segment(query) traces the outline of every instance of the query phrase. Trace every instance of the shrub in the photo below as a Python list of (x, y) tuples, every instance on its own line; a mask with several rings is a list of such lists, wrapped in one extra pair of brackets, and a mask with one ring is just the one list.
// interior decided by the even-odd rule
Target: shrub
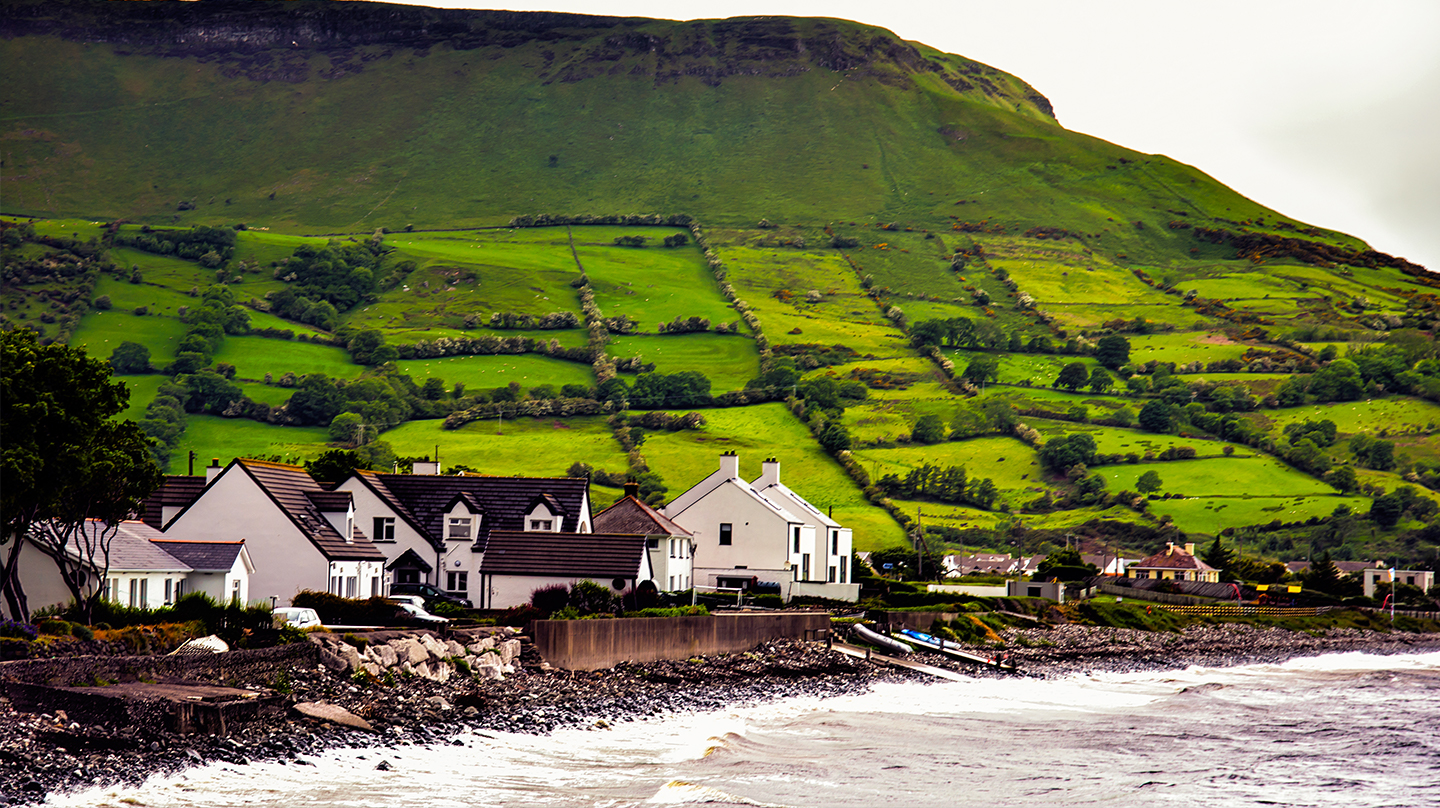
[(582, 580), (574, 585), (570, 590), (568, 603), (585, 614), (608, 613), (614, 610), (615, 597), (611, 590), (605, 587), (588, 580)]
[(553, 614), (566, 606), (569, 600), (569, 589), (563, 583), (550, 586), (539, 588), (532, 592), (530, 600), (531, 605), (541, 612), (547, 615)]
[(47, 635), (62, 636), (71, 635), (71, 624), (63, 619), (53, 618), (48, 618), (40, 621), (37, 625), (39, 632)]
[(94, 639), (94, 632), (91, 628), (80, 623), (70, 623), (71, 634), (78, 639), (87, 641)]
[(754, 605), (764, 608), (771, 608), (778, 609), (784, 607), (784, 601), (780, 595), (772, 594), (762, 594), (754, 596), (753, 601)]
[(35, 626), (6, 618), (0, 621), (0, 637), (8, 637), (34, 641), (37, 637), (39, 632)]

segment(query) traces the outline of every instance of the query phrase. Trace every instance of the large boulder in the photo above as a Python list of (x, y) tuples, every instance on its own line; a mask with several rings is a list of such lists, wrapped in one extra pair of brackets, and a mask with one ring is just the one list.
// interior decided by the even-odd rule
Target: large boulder
[(464, 658), (466, 655), (466, 647), (453, 640), (447, 640), (445, 644), (447, 651), (447, 656), (458, 658)]
[(418, 640), (430, 656), (435, 659), (443, 659), (450, 655), (446, 645), (430, 634), (423, 634), (418, 637)]
[(347, 671), (353, 672), (361, 667), (363, 659), (357, 649), (347, 643), (341, 643), (335, 652), (345, 663)]
[(521, 642), (516, 639), (509, 639), (501, 642), (496, 645), (503, 663), (508, 664), (518, 658), (521, 653)]
[(495, 648), (496, 643), (493, 637), (487, 637), (470, 644), (467, 648), (471, 653), (478, 655)]
[(421, 643), (412, 638), (400, 638), (388, 641), (388, 645), (394, 649), (400, 662), (407, 662), (413, 665), (428, 661), (430, 653)]
[(491, 663), (482, 663), (473, 667), (472, 670), (477, 678), (486, 679), (499, 680), (503, 678), (502, 670), (500, 665)]
[(372, 726), (365, 720), (336, 705), (317, 702), (302, 702), (294, 705), (294, 709), (300, 714), (339, 725), (366, 731), (374, 731)]
[(370, 660), (381, 667), (388, 668), (395, 666), (398, 661), (398, 656), (395, 648), (388, 644), (372, 644), (367, 649), (367, 655)]

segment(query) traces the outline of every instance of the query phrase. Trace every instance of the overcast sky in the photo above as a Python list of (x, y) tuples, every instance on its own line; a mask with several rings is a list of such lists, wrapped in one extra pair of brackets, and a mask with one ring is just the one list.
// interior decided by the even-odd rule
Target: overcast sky
[(1195, 166), (1259, 202), (1302, 221), (1359, 235), (1374, 247), (1440, 271), (1440, 3), (1435, 0), (997, 0), (891, 1), (827, 0), (553, 0), (489, 3), (466, 0), (430, 0), (411, 4), (690, 19), (762, 15), (842, 17), (890, 29), (903, 38), (969, 57), (1019, 76), (1050, 99), (1063, 126), (1145, 152), (1164, 154)]

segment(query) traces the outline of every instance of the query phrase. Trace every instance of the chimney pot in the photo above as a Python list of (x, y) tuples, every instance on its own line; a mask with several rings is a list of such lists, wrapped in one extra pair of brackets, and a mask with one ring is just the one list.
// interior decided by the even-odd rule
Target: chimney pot
[(638, 482), (632, 481), (627, 481), (623, 486), (624, 496), (639, 498), (639, 487)]
[(720, 456), (720, 470), (726, 478), (739, 478), (739, 464), (738, 455), (733, 452), (726, 452)]
[(213, 458), (210, 466), (205, 469), (205, 476), (207, 485), (215, 479), (223, 470), (219, 462), (219, 458)]

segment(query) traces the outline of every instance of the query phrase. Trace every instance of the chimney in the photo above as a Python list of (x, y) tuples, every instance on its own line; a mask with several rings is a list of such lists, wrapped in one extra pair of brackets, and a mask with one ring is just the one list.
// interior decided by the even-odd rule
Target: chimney
[(1185, 552), (1188, 554), (1193, 556), (1195, 552), (1195, 545), (1192, 543), (1185, 543)]
[(1173, 555), (1175, 551), (1175, 547), (1174, 542), (1167, 542), (1167, 555)]
[(725, 452), (720, 457), (720, 472), (727, 478), (739, 478), (739, 464), (738, 455), (734, 452)]
[(412, 473), (416, 475), (433, 476), (438, 476), (441, 472), (441, 467), (439, 461), (414, 461)]
[(623, 486), (624, 496), (629, 497), (639, 498), (639, 487), (638, 482), (632, 481), (627, 481)]
[(223, 470), (221, 466), (218, 458), (213, 458), (210, 466), (206, 468), (206, 483), (207, 485), (215, 479), (220, 473)]
[(762, 475), (758, 482), (761, 487), (769, 485), (779, 484), (780, 480), (780, 463), (777, 457), (771, 457), (764, 460), (762, 464)]

